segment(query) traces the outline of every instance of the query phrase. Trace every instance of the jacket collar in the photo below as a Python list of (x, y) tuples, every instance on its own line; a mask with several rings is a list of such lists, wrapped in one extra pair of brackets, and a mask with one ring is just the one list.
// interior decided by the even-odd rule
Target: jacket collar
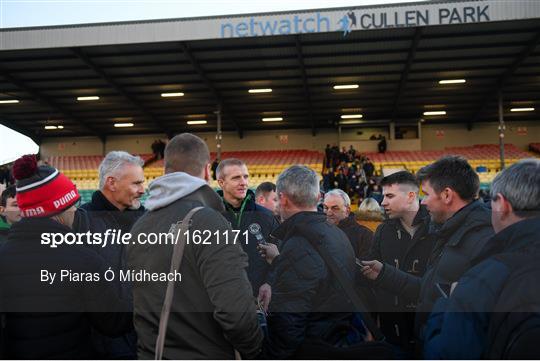
[(285, 240), (289, 238), (289, 235), (293, 233), (296, 227), (303, 228), (307, 226), (309, 227), (313, 227), (315, 223), (322, 223), (326, 222), (326, 215), (319, 213), (315, 211), (303, 211), (298, 213), (297, 213), (282, 223), (277, 229), (272, 232), (271, 236), (276, 238), (280, 240)]
[(43, 232), (65, 234), (73, 231), (72, 229), (66, 226), (61, 224), (50, 218), (24, 218), (12, 225), (8, 237), (9, 240), (26, 241), (40, 241)]
[(184, 200), (192, 201), (196, 201), (201, 203), (208, 207), (209, 207), (220, 212), (226, 211), (225, 210), (224, 204), (222, 200), (214, 190), (210, 186), (206, 185), (201, 187), (194, 192), (186, 196)]
[(231, 211), (236, 213), (242, 210), (242, 212), (248, 211), (252, 211), (256, 210), (255, 195), (255, 193), (250, 189), (248, 189), (246, 195), (246, 196), (242, 202), (240, 208), (236, 208), (226, 201), (224, 197), (222, 189), (217, 191), (218, 195), (222, 198), (224, 204), (227, 211)]
[(438, 231), (440, 238), (448, 240), (448, 245), (453, 246), (457, 245), (465, 233), (469, 232), (472, 227), (480, 226), (491, 225), (491, 219), (489, 210), (482, 201), (476, 200), (463, 207), (444, 223)]
[(97, 211), (121, 211), (109, 201), (100, 190), (96, 190), (92, 195), (92, 202), (91, 206), (92, 210)]
[(429, 212), (427, 209), (427, 207), (421, 204), (417, 213), (413, 221), (412, 225), (415, 226), (420, 224), (429, 222), (430, 216)]
[(512, 253), (516, 252), (521, 253), (529, 253), (536, 254), (540, 253), (540, 217), (535, 217), (533, 218), (525, 219), (507, 227), (492, 237), (487, 243), (476, 259), (479, 261), (496, 254), (506, 252)]
[(339, 222), (337, 226), (340, 228), (343, 228), (348, 227), (352, 225), (357, 224), (355, 215), (352, 213), (350, 213), (349, 216), (343, 219)]
[[(430, 215), (428, 209), (423, 205), (421, 203), (413, 221), (412, 226), (416, 226), (421, 224), (423, 223), (427, 225), (429, 223)], [(402, 224), (400, 220), (401, 219), (390, 219), (386, 218), (386, 222), (388, 222), (392, 223), (397, 227), (403, 228)]]
[(7, 220), (5, 223), (4, 220), (0, 218), (0, 231), (6, 231), (10, 229), (10, 224), (7, 223)]

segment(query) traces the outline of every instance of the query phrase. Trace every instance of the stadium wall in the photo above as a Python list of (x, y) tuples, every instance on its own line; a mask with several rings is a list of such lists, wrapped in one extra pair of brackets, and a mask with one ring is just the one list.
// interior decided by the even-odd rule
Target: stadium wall
[[(422, 150), (441, 150), (446, 147), (459, 146), (468, 146), (476, 144), (498, 144), (499, 139), (498, 128), (498, 123), (480, 123), (475, 125), (471, 131), (464, 129), (464, 125), (458, 124), (423, 125), (422, 129), (421, 144)], [(540, 120), (535, 122), (506, 122), (505, 143), (513, 144), (517, 147), (526, 150), (529, 143), (540, 142)]]
[[(333, 144), (338, 142), (338, 133), (334, 130), (319, 130), (316, 137), (312, 137), (309, 128), (299, 130), (251, 131), (244, 132), (244, 138), (240, 140), (236, 132), (223, 132), (222, 148), (224, 151), (239, 150), (281, 150), (294, 149), (323, 150), (327, 144)], [(388, 140), (388, 150), (438, 150), (453, 146), (468, 146), (476, 144), (498, 144), (498, 123), (483, 123), (475, 125), (472, 131), (468, 131), (464, 124), (432, 124), (422, 125), (421, 139)], [(58, 155), (103, 155), (103, 147), (99, 139), (92, 137), (78, 137), (76, 138), (46, 138), (41, 145), (40, 151), (43, 157)], [(108, 136), (104, 151), (125, 150), (134, 153), (151, 153), (151, 143), (158, 138), (164, 138), (163, 134), (149, 134), (151, 135)], [(540, 121), (536, 122), (513, 122), (507, 123), (505, 142), (513, 144), (525, 150), (530, 142), (540, 142)], [(376, 151), (377, 141), (368, 141), (372, 134), (382, 134), (388, 138), (388, 133), (382, 128), (367, 128), (355, 129), (349, 128), (342, 131), (340, 142), (343, 147), (351, 144), (364, 151)], [(216, 150), (215, 132), (195, 133), (206, 141), (211, 152)]]

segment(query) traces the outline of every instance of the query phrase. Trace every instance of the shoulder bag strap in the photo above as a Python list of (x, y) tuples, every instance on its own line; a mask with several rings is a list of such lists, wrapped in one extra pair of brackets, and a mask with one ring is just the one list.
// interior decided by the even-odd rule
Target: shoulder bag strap
[[(175, 284), (174, 280), (170, 280), (167, 286), (164, 303), (162, 309), (160, 318), (155, 350), (155, 360), (161, 360), (163, 355), (165, 341), (167, 328), (174, 292), (174, 288)], [(181, 233), (178, 242), (174, 246), (171, 261), (170, 273), (174, 273), (175, 271), (179, 271), (186, 243), (186, 232), (184, 231), (189, 229), (191, 220), (194, 214), (204, 207), (196, 207), (189, 212), (184, 218), (181, 223), (186, 229), (177, 231)]]

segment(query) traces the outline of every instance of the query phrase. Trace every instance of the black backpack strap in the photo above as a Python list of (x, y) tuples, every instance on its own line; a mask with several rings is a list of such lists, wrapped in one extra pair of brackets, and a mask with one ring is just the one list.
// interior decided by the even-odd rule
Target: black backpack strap
[(314, 231), (305, 227), (300, 227), (296, 226), (297, 230), (308, 240), (324, 261), (334, 275), (352, 303), (355, 307), (356, 311), (361, 315), (364, 323), (375, 339), (377, 341), (384, 341), (385, 338), (373, 318), (372, 318), (365, 305), (356, 291), (353, 282), (341, 269), (334, 258), (329, 254), (320, 240), (321, 236)]

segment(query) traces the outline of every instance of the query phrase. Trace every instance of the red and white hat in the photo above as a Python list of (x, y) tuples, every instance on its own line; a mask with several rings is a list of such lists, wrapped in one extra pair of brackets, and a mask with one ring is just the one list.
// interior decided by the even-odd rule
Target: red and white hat
[(38, 166), (34, 155), (26, 155), (14, 161), (13, 170), (13, 175), (16, 180), (16, 196), (18, 205), (21, 211), (22, 217), (49, 217), (62, 212), (76, 203), (80, 198), (76, 187), (71, 180), (54, 168), (46, 165)]

